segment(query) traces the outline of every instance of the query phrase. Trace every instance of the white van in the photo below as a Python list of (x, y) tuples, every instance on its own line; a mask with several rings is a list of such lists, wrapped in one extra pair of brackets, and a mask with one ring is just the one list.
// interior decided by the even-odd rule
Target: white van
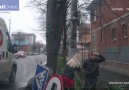
[(0, 19), (0, 80), (8, 78), (10, 83), (14, 83), (15, 82), (15, 78), (17, 69), (17, 65), (16, 60), (14, 57), (14, 52), (15, 54), (17, 50), (16, 49), (16, 45), (12, 45), (11, 42), (7, 27), (4, 20), (1, 18)]

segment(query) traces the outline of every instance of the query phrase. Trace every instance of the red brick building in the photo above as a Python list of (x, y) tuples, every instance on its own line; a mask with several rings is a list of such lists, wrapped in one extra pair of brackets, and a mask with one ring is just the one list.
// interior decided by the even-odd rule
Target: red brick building
[(20, 51), (25, 51), (27, 54), (29, 52), (31, 47), (30, 46), (30, 42), (28, 40), (20, 41), (20, 42), (16, 40), (11, 40), (12, 44), (16, 44), (18, 48), (16, 48)]
[(19, 48), (19, 49), (23, 50), (28, 53), (31, 52), (37, 51), (36, 50), (35, 46), (36, 44), (36, 35), (32, 33), (28, 33), (19, 32), (11, 34), (11, 40), (14, 41), (15, 45), (17, 42), (17, 44)]
[(90, 4), (88, 8), (91, 12), (91, 40), (92, 38), (91, 44), (91, 48), (92, 50), (96, 50), (100, 52), (105, 56), (107, 60), (105, 64), (105, 67), (113, 71), (122, 73), (128, 75), (129, 75), (129, 30), (129, 0), (93, 0), (91, 4)]
[(90, 24), (86, 23), (80, 23), (79, 27), (78, 28), (79, 33), (78, 38), (79, 39), (78, 43), (83, 44), (85, 47), (84, 46), (85, 50), (89, 50), (90, 48), (91, 37), (90, 32)]
[(82, 43), (80, 42), (85, 43), (89, 43), (91, 39), (90, 38), (90, 24), (84, 23), (80, 23), (79, 28), (79, 42)]

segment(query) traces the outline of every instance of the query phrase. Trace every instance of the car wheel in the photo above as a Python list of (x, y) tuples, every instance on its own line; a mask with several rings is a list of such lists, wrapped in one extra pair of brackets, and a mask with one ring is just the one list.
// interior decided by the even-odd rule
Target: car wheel
[(9, 82), (12, 84), (13, 83), (15, 83), (16, 73), (16, 69), (17, 68), (13, 67), (9, 78)]

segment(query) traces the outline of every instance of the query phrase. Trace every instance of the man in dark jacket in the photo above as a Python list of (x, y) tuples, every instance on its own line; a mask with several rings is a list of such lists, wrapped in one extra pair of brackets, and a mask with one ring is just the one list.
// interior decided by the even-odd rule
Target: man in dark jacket
[(94, 52), (90, 52), (89, 57), (87, 60), (86, 59), (82, 67), (85, 71), (85, 76), (84, 89), (82, 90), (95, 90), (97, 81), (97, 77), (99, 76), (99, 63), (103, 62), (104, 60), (105, 62), (105, 58), (97, 52), (93, 51)]

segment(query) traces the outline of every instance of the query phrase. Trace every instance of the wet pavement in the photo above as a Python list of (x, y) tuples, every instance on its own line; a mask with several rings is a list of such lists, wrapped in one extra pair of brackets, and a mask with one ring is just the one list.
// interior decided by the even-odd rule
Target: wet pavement
[(10, 84), (9, 83), (7, 79), (3, 80), (0, 81), (0, 90), (26, 90), (26, 87), (30, 79), (35, 75), (36, 67), (37, 63), (42, 63), (42, 64), (46, 63), (46, 56), (44, 55), (36, 55), (32, 56), (28, 56), (25, 58), (23, 58), (17, 59), (17, 70), (16, 79), (16, 83), (12, 85)]
[[(100, 68), (100, 73), (97, 86), (97, 90), (129, 90), (129, 76), (124, 75), (114, 72)], [(120, 86), (124, 87), (122, 88), (124, 89), (120, 89)]]
[(108, 82), (116, 82), (114, 81), (121, 82), (129, 82), (129, 76), (124, 75), (117, 73), (107, 70), (100, 68), (100, 78), (102, 78), (102, 79), (107, 81)]

